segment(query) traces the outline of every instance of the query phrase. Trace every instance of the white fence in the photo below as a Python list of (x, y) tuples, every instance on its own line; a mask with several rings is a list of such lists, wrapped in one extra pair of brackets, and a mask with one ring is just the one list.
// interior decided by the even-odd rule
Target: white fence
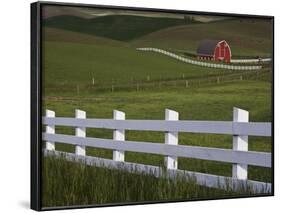
[[(251, 186), (254, 191), (261, 192), (271, 192), (271, 183), (248, 180), (248, 165), (264, 167), (271, 167), (271, 153), (251, 151), (248, 151), (248, 136), (260, 136), (271, 137), (271, 123), (259, 122), (249, 122), (249, 113), (243, 109), (234, 108), (233, 115), (233, 121), (199, 121), (179, 120), (179, 116), (178, 112), (166, 109), (165, 114), (165, 120), (125, 120), (125, 113), (120, 111), (114, 110), (113, 119), (86, 119), (86, 112), (79, 110), (75, 110), (76, 118), (59, 117), (55, 117), (55, 112), (46, 109), (46, 115), (43, 119), (43, 124), (46, 125), (46, 132), (42, 134), (43, 141), (46, 141), (45, 155), (51, 155), (60, 156), (62, 153), (68, 160), (78, 161), (82, 160), (89, 165), (101, 166), (111, 168), (121, 168), (131, 172), (150, 173), (157, 177), (165, 174), (172, 178), (179, 175), (188, 178), (195, 177), (198, 184), (210, 187), (219, 188), (225, 188), (230, 187), (235, 190), (241, 187), (246, 187)], [(178, 132), (200, 133), (225, 134), (233, 136), (233, 149), (210, 148), (196, 146), (178, 145)], [(215, 175), (196, 172), (186, 171), (178, 169), (178, 157), (199, 159), (231, 163), (232, 165), (232, 177), (219, 176)], [(166, 169), (156, 166), (133, 163), (125, 161), (125, 151), (163, 155), (165, 160)], [(163, 131), (165, 134), (165, 144), (158, 143), (134, 141), (129, 141), (125, 140), (125, 130), (152, 131)], [(113, 139), (105, 139), (90, 137), (86, 137), (86, 128), (104, 128), (113, 130)], [(86, 155), (86, 147), (93, 147), (113, 150), (113, 160), (94, 157)], [(55, 142), (75, 145), (75, 153), (60, 152), (55, 150)], [(55, 126), (62, 126), (75, 127), (75, 135), (55, 134)]]
[(249, 66), (243, 65), (231, 65), (212, 63), (204, 62), (196, 60), (194, 60), (180, 56), (179, 56), (175, 54), (161, 49), (155, 48), (137, 48), (137, 50), (146, 51), (150, 51), (160, 53), (176, 59), (181, 61), (187, 63), (200, 66), (214, 68), (226, 69), (233, 70), (258, 70), (262, 68), (262, 66), (260, 65), (253, 65)]
[(231, 63), (251, 63), (266, 62), (270, 62), (271, 60), (271, 58), (262, 58), (258, 59), (231, 59)]

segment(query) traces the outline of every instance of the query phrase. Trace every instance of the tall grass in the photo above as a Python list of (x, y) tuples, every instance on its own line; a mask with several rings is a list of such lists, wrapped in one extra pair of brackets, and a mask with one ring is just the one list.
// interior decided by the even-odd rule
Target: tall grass
[(100, 168), (92, 166), (88, 166), (83, 163), (78, 163), (70, 162), (62, 158), (45, 157), (43, 161), (43, 207), (79, 205), (117, 203), (131, 202), (152, 201), (156, 201), (188, 199), (196, 199), (215, 198), (230, 197), (240, 195), (249, 195), (253, 194), (250, 188), (240, 190), (235, 192), (230, 190), (213, 189), (197, 185), (194, 178), (185, 179), (179, 177), (173, 180), (169, 179), (165, 177), (157, 178), (150, 174), (136, 174), (127, 172), (121, 169), (114, 169)]

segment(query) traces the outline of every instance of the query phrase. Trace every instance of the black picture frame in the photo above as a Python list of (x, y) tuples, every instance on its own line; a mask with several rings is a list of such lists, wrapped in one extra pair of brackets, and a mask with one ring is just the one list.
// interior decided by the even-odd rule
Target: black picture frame
[[(122, 6), (100, 5), (73, 3), (42, 2), (41, 2), (37, 2), (31, 3), (31, 133), (31, 154), (30, 158), (31, 174), (31, 193), (30, 197), (31, 203), (31, 209), (38, 211), (47, 210), (67, 209), (86, 208), (109, 206), (132, 205), (139, 205), (156, 203), (183, 202), (190, 201), (192, 200), (174, 200), (138, 202), (122, 203), (95, 205), (72, 206), (52, 207), (45, 208), (41, 206), (42, 200), (42, 192), (41, 185), (42, 187), (41, 172), (42, 148), (41, 144), (42, 124), (42, 74), (41, 76), (42, 68), (42, 50), (41, 46), (42, 36), (42, 25), (41, 21), (42, 19), (41, 15), (42, 7), (49, 5), (62, 6), (77, 7), (94, 8), (118, 10), (138, 11), (159, 12), (182, 14), (187, 13), (197, 15), (208, 15), (250, 18), (263, 19), (267, 19), (272, 21), (272, 43), (273, 47), (272, 52), (272, 110), (272, 151), (271, 149), (272, 157), (272, 189), (271, 194), (253, 195), (249, 197), (274, 196), (274, 16), (254, 15), (245, 14), (225, 13), (179, 10), (162, 9), (152, 8), (126, 7)], [(216, 200), (217, 198), (209, 199), (197, 199), (192, 201), (204, 200)], [(250, 196), (238, 196), (230, 198), (244, 198)], [(231, 199), (228, 197), (224, 198), (219, 198), (220, 199)]]

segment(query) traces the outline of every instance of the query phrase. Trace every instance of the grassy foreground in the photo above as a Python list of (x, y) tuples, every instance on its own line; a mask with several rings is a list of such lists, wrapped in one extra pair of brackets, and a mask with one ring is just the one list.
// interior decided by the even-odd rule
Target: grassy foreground
[(176, 200), (186, 199), (185, 200), (228, 197), (237, 196), (248, 196), (254, 193), (249, 189), (242, 188), (238, 191), (234, 192), (230, 190), (213, 189), (196, 185), (193, 176), (187, 181), (182, 178), (178, 178), (175, 180), (170, 180), (166, 178), (156, 178), (149, 174), (134, 174), (119, 170), (113, 170), (87, 166), (82, 163), (76, 163), (68, 162), (62, 158), (44, 157), (43, 176), (44, 180), (43, 185), (43, 207), (63, 206), (97, 204), (122, 203), (130, 202)]
[[(112, 118), (112, 111), (116, 109), (126, 113), (126, 119), (156, 119), (164, 120), (164, 108), (170, 108), (179, 112), (181, 120), (211, 120), (232, 121), (232, 111), (234, 106), (250, 111), (250, 121), (263, 122), (271, 122), (271, 96), (270, 98), (271, 85), (269, 82), (259, 81), (241, 81), (231, 83), (224, 83), (197, 88), (185, 88), (185, 89), (173, 88), (159, 89), (136, 92), (128, 92), (124, 91), (116, 92), (103, 92), (91, 94), (86, 91), (76, 96), (65, 93), (57, 94), (58, 96), (47, 96), (44, 102), (44, 107), (55, 111), (57, 117), (74, 117), (74, 113), (75, 109), (80, 109), (86, 111), (88, 118)], [(179, 133), (179, 145), (188, 145), (232, 149), (232, 135), (207, 134)], [(179, 168), (181, 169), (226, 176), (231, 176), (232, 165), (227, 163), (185, 158), (179, 158)], [(163, 143), (164, 139), (164, 132), (142, 131), (126, 131), (126, 140)], [(125, 157), (125, 161), (154, 165), (163, 165), (164, 160), (163, 156), (150, 154), (130, 152), (126, 152)], [(271, 137), (249, 137), (249, 150), (256, 151), (271, 152)], [(249, 166), (249, 179), (258, 181), (271, 182), (271, 169), (253, 166)], [(107, 138), (112, 139), (112, 130), (87, 128), (87, 137)], [(87, 155), (112, 159), (112, 150), (87, 148)], [(64, 134), (74, 135), (74, 128), (68, 127), (56, 127), (56, 132)], [(74, 152), (74, 146), (56, 143), (56, 149), (69, 152)]]

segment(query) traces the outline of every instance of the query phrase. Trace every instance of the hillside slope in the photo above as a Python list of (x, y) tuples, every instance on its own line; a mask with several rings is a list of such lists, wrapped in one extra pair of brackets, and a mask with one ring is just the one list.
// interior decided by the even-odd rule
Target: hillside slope
[(82, 33), (65, 30), (58, 29), (54, 28), (44, 27), (42, 31), (43, 42), (44, 41), (64, 42), (76, 43), (87, 44), (103, 44), (111, 46), (115, 46), (126, 45), (128, 44), (120, 41), (119, 41), (101, 37), (96, 36)]
[(265, 20), (251, 19), (233, 19), (231, 20), (224, 20), (211, 23), (186, 25), (184, 26), (176, 26), (160, 30), (149, 34), (133, 41), (131, 44), (137, 47), (151, 46), (152, 47), (176, 49), (185, 50), (191, 52), (195, 52), (199, 43), (202, 39), (222, 39), (227, 40), (232, 49), (232, 55), (270, 55), (272, 48), (272, 26), (270, 22)]
[[(188, 24), (184, 19), (172, 18), (146, 17), (142, 16), (122, 15), (111, 15), (99, 17), (98, 18), (86, 19), (80, 17), (74, 16), (63, 15), (49, 18), (44, 20), (43, 26), (73, 31), (112, 39), (116, 40), (125, 41), (131, 40), (145, 35), (158, 30), (169, 27), (174, 26)], [(197, 21), (195, 21), (189, 20), (188, 23), (193, 23)]]

